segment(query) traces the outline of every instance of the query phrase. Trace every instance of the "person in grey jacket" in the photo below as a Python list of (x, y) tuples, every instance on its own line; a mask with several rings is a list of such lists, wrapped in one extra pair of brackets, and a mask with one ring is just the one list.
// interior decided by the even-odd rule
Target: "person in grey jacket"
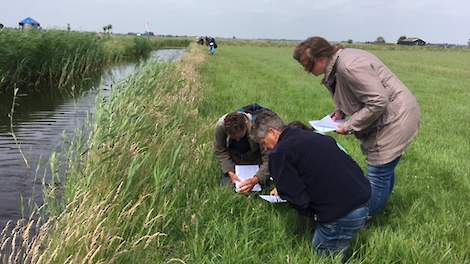
[(252, 125), (252, 114), (239, 111), (223, 115), (217, 122), (215, 130), (214, 153), (224, 174), (222, 181), (223, 185), (235, 184), (239, 179), (235, 172), (235, 165), (252, 164), (259, 164), (260, 168), (254, 177), (240, 182), (239, 188), (240, 192), (249, 192), (257, 184), (266, 184), (269, 175), (267, 161), (267, 155), (266, 150), (262, 149), (259, 144), (253, 141), (249, 136)]
[(333, 120), (350, 116), (345, 123), (337, 127), (336, 132), (343, 135), (353, 134), (361, 141), (361, 149), (366, 156), (368, 164), (367, 175), (371, 184), (372, 193), (369, 205), (370, 215), (375, 215), (384, 208), (394, 187), (395, 175), (395, 169), (403, 153), (412, 140), (417, 134), (420, 122), (420, 110), (416, 99), (410, 91), (386, 65), (371, 53), (358, 49), (344, 48), (340, 45), (332, 45), (326, 40), (320, 37), (311, 37), (301, 43), (295, 48), (293, 56), (304, 68), (307, 72), (316, 76), (323, 75), (322, 83), (329, 91), (337, 108), (332, 114)]

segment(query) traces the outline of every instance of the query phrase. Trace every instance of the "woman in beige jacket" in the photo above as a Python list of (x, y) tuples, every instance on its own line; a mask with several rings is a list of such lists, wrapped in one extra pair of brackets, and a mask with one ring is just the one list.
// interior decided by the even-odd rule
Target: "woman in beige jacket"
[(299, 44), (295, 49), (293, 56), (304, 68), (307, 72), (316, 76), (325, 75), (322, 82), (330, 92), (337, 108), (332, 115), (332, 119), (340, 119), (349, 116), (344, 125), (338, 126), (336, 132), (340, 134), (353, 134), (360, 140), (363, 153), (367, 156), (368, 167), (367, 175), (371, 184), (372, 192), (369, 204), (369, 214), (374, 215), (383, 209), (394, 187), (395, 168), (406, 148), (417, 133), (420, 121), (420, 111), (416, 99), (407, 87), (377, 57), (370, 53), (359, 49), (344, 48), (339, 45), (332, 45), (322, 37), (311, 37)]

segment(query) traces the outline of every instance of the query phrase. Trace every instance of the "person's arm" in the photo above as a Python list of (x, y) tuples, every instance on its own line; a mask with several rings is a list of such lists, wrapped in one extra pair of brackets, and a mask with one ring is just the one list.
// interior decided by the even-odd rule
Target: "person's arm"
[(262, 147), (260, 145), (260, 149), (262, 162), (258, 171), (255, 176), (258, 177), (260, 183), (265, 184), (269, 175), (269, 158), (268, 151)]
[(273, 152), (269, 158), (269, 170), (276, 184), (276, 187), (280, 197), (288, 201), (299, 213), (299, 214), (309, 216), (311, 212), (309, 211), (310, 199), (306, 186), (297, 171), (292, 162), (286, 153), (280, 152)]
[(219, 121), (216, 126), (215, 133), (214, 150), (214, 154), (219, 162), (220, 165), (223, 172), (223, 173), (227, 173), (232, 172), (234, 175), (235, 171), (235, 165), (232, 160), (230, 156), (230, 154), (226, 145), (227, 143), (227, 135), (223, 128), (223, 126)]
[(240, 192), (244, 193), (245, 192), (249, 192), (256, 184), (260, 183), (265, 184), (267, 179), (269, 175), (268, 159), (268, 151), (263, 148), (261, 150), (260, 148), (262, 162), (259, 169), (255, 175), (253, 177), (243, 181), (240, 184)]
[(345, 122), (343, 126), (345, 131), (350, 132), (358, 132), (367, 128), (381, 116), (386, 109), (388, 102), (389, 102), (387, 92), (382, 83), (377, 72), (370, 63), (362, 62), (355, 62), (343, 71), (343, 77), (345, 82), (349, 83), (353, 93), (357, 99), (359, 101), (363, 104), (363, 108), (351, 115), (351, 118)]

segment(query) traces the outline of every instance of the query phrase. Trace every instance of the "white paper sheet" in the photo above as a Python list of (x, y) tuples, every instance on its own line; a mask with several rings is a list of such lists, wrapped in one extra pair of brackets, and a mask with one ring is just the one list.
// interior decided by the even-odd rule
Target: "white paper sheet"
[(335, 131), (337, 126), (342, 124), (346, 121), (343, 119), (333, 121), (329, 114), (325, 116), (321, 120), (317, 120), (309, 121), (309, 124), (319, 132), (322, 133), (330, 132)]
[(259, 195), (259, 197), (271, 203), (284, 203), (288, 201), (282, 199), (280, 196), (268, 195)]
[[(236, 165), (235, 168), (235, 174), (239, 177), (240, 181), (248, 179), (252, 177), (256, 174), (259, 169), (259, 165)], [(258, 184), (256, 184), (251, 191), (253, 192), (257, 192), (261, 191), (261, 186)], [(239, 183), (238, 181), (235, 183), (236, 187), (236, 191), (239, 192)]]

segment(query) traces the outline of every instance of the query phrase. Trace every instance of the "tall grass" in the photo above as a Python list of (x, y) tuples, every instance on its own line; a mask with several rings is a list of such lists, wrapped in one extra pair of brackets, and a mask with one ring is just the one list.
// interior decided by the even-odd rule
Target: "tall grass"
[(5, 30), (0, 32), (0, 95), (11, 94), (15, 87), (20, 89), (20, 93), (31, 93), (40, 91), (47, 93), (57, 90), (61, 92), (69, 92), (77, 88), (75, 84), (94, 77), (103, 67), (106, 62), (103, 47), (93, 34), (54, 31), (50, 32), (42, 32), (32, 31), (24, 32), (13, 30)]
[(20, 94), (29, 94), (36, 93), (40, 95), (47, 95), (57, 93), (62, 94), (74, 94), (79, 93), (81, 88), (89, 86), (94, 83), (105, 66), (111, 64), (136, 60), (149, 57), (151, 50), (167, 47), (186, 47), (190, 44), (188, 39), (168, 38), (150, 38), (131, 36), (98, 36), (93, 33), (54, 31), (41, 32), (37, 31), (2, 30), (0, 34), (0, 95), (8, 96), (10, 97), (15, 87), (20, 89)]
[(142, 58), (147, 58), (152, 50), (156, 50), (164, 48), (187, 48), (191, 42), (191, 40), (187, 38), (165, 37), (132, 36), (122, 35), (116, 36), (104, 36), (103, 41), (107, 59), (111, 62), (115, 63), (135, 60)]
[[(48, 222), (42, 238), (25, 247), (41, 249), (25, 255), (36, 263), (73, 263), (80, 262), (107, 263), (339, 263), (337, 259), (327, 259), (316, 256), (310, 247), (311, 234), (294, 235), (294, 211), (286, 205), (271, 205), (252, 195), (246, 196), (234, 193), (231, 189), (218, 187), (220, 172), (212, 154), (213, 126), (221, 114), (252, 102), (257, 102), (274, 110), (288, 121), (299, 119), (305, 121), (322, 116), (333, 108), (328, 92), (320, 86), (319, 80), (305, 74), (302, 69), (291, 57), (292, 48), (221, 47), (218, 54), (209, 58), (205, 48), (193, 45), (188, 56), (176, 65), (149, 65), (115, 92), (109, 103), (100, 107), (89, 150), (77, 148), (76, 153), (83, 153), (81, 161), (71, 168), (62, 209)], [(375, 51), (415, 93), (422, 108), (423, 124), (419, 135), (399, 164), (395, 191), (385, 211), (375, 219), (372, 226), (361, 233), (353, 244), (353, 257), (350, 263), (469, 263), (469, 227), (470, 211), (467, 205), (470, 197), (469, 166), (465, 159), (470, 153), (468, 113), (466, 105), (469, 64), (470, 58), (463, 60), (468, 54), (446, 53), (410, 50), (406, 51)], [(336, 137), (364, 168), (365, 162), (356, 140), (350, 137)], [(442, 128), (450, 124), (459, 124), (448, 133), (443, 133)], [(19, 242), (23, 237), (17, 234), (16, 238)]]
[(129, 61), (133, 61), (137, 59), (144, 58), (144, 59), (148, 57), (153, 49), (152, 43), (148, 39), (143, 37), (131, 36), (105, 36), (102, 41), (106, 55), (106, 58), (109, 63), (119, 63)]
[[(195, 183), (184, 178), (192, 173), (190, 164), (181, 165), (185, 159), (189, 159), (197, 152), (202, 152), (191, 148), (198, 137), (185, 131), (187, 127), (197, 128), (192, 122), (198, 118), (194, 107), (200, 99), (200, 88), (194, 68), (203, 61), (204, 57), (194, 53), (179, 65), (165, 65), (151, 64), (142, 69), (140, 74), (130, 79), (124, 87), (116, 88), (109, 104), (102, 105), (97, 114), (97, 121), (92, 143), (82, 163), (77, 163), (72, 168), (68, 180), (63, 209), (47, 227), (49, 236), (26, 248), (34, 248), (38, 243), (48, 249), (35, 256), (33, 263), (57, 263), (85, 261), (94, 262), (145, 263), (165, 260), (170, 255), (174, 231), (179, 232), (181, 225), (175, 225), (173, 221), (187, 221), (180, 217), (180, 211), (188, 201), (184, 198), (188, 192), (182, 191), (193, 189), (184, 182)], [(31, 258), (31, 251), (22, 259)], [(77, 153), (82, 153), (83, 149), (77, 149)], [(204, 164), (201, 158), (198, 163)]]
[(152, 44), (153, 49), (170, 48), (184, 48), (189, 46), (191, 42), (195, 42), (194, 41), (188, 38), (182, 37), (150, 37), (149, 40)]

